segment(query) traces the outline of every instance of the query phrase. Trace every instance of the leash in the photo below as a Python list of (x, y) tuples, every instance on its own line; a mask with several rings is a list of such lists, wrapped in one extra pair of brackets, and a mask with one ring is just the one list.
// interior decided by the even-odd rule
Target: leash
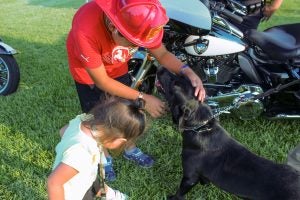
[(181, 128), (184, 130), (192, 131), (196, 133), (201, 133), (207, 131), (209, 131), (213, 128), (210, 128), (206, 127), (210, 121), (218, 117), (222, 114), (224, 113), (228, 113), (231, 109), (239, 107), (241, 103), (246, 102), (250, 100), (255, 100), (263, 98), (272, 94), (277, 93), (282, 90), (286, 88), (296, 84), (300, 84), (300, 79), (299, 79), (283, 85), (281, 84), (274, 88), (272, 88), (263, 93), (259, 94), (255, 96), (247, 97), (249, 98), (244, 98), (243, 96), (239, 97), (239, 100), (226, 107), (220, 108), (215, 109), (213, 110), (214, 114), (206, 120), (197, 125), (192, 127), (188, 127), (188, 126)]
[(263, 93), (257, 95), (252, 99), (256, 100), (254, 99), (259, 99), (270, 95), (276, 93), (277, 93), (283, 89), (284, 89), (291, 86), (296, 84), (300, 84), (300, 79), (296, 79), (298, 80), (295, 80), (289, 83), (282, 85), (283, 84), (279, 84), (277, 87), (273, 88), (272, 88)]
[(98, 147), (99, 148), (100, 156), (100, 161), (98, 165), (98, 168), (99, 174), (97, 175), (99, 180), (100, 190), (99, 188), (100, 193), (100, 197), (97, 197), (94, 199), (99, 200), (106, 200), (105, 182), (105, 170), (102, 158), (103, 158), (102, 153), (103, 155), (103, 148), (100, 144)]
[(206, 120), (201, 122), (201, 123), (197, 125), (192, 127), (185, 126), (181, 129), (188, 131), (192, 131), (199, 134), (200, 133), (207, 131), (211, 131), (213, 129), (210, 127), (208, 127), (208, 124), (213, 120), (214, 120), (220, 115), (224, 113), (228, 113), (228, 111), (238, 106), (237, 103), (232, 104), (234, 105), (230, 105), (226, 107), (222, 108), (214, 109), (214, 114)]

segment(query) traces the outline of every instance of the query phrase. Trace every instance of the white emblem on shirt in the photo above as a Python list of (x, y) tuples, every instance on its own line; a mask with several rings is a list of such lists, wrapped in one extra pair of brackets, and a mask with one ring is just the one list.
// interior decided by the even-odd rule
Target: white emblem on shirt
[(115, 46), (112, 50), (110, 54), (110, 52), (106, 52), (101, 55), (102, 57), (102, 59), (105, 63), (110, 64), (123, 63), (127, 61), (137, 49), (138, 48), (134, 48), (119, 46)]
[(85, 57), (82, 53), (80, 56), (87, 62), (89, 62), (89, 58), (91, 57)]
[(119, 62), (123, 63), (128, 59), (130, 55), (129, 56), (129, 51), (128, 47), (118, 46), (116, 46), (112, 51), (112, 63), (121, 63)]
[(125, 58), (123, 52), (123, 50), (119, 49), (117, 50), (116, 50), (114, 55), (112, 56), (114, 56), (113, 59), (116, 60), (120, 61), (121, 62), (125, 62)]

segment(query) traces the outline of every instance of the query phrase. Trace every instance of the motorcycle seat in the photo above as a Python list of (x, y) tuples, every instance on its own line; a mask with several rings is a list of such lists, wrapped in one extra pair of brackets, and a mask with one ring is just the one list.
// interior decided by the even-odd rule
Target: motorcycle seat
[(274, 60), (281, 61), (293, 60), (300, 57), (300, 23), (296, 23), (294, 24), (289, 24), (272, 27), (263, 31), (258, 31), (254, 29), (251, 29), (246, 32), (245, 35), (247, 39), (262, 49), (264, 53), (266, 53), (270, 58)]

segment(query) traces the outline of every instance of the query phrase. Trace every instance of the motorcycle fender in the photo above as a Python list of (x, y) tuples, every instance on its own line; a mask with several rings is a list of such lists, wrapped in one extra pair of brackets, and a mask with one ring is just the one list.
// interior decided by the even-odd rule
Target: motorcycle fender
[[(201, 36), (202, 40), (207, 40), (208, 44), (207, 48), (202, 54), (198, 54), (195, 50), (195, 45), (185, 47), (185, 50), (190, 54), (196, 56), (212, 56), (223, 55), (241, 52), (245, 50), (245, 46), (241, 44), (234, 41), (207, 35), (208, 36)], [(189, 43), (198, 39), (199, 39), (199, 36), (195, 36), (191, 35), (186, 39), (185, 44)]]
[(262, 83), (262, 81), (253, 63), (249, 57), (245, 54), (242, 53), (238, 55), (238, 60), (240, 67), (243, 71), (250, 79), (253, 83), (260, 84)]
[(160, 0), (161, 3), (164, 7), (166, 9), (167, 15), (169, 18), (189, 25), (195, 27), (206, 30), (211, 30), (212, 22), (211, 15), (209, 10), (201, 1), (197, 0), (175, 0), (177, 1), (171, 0)]
[(10, 46), (0, 41), (0, 54), (7, 54), (12, 55), (17, 53), (15, 49), (14, 49)]

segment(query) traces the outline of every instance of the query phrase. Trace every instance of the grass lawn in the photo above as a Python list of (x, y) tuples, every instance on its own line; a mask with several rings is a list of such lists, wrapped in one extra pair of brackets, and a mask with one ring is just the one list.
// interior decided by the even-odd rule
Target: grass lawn
[[(78, 7), (86, 1), (77, 0), (0, 0), (0, 37), (19, 52), (16, 58), (20, 66), (21, 82), (18, 91), (12, 95), (0, 98), (0, 199), (8, 200), (15, 199), (33, 200), (47, 199), (45, 183), (55, 156), (55, 147), (59, 140), (58, 129), (80, 112), (79, 103), (73, 82), (69, 73), (65, 47), (65, 41), (73, 15)], [(156, 163), (152, 169), (142, 169), (125, 160), (120, 156), (115, 159), (115, 167), (118, 178), (111, 186), (129, 194), (133, 200), (156, 200), (165, 199), (166, 195), (174, 193), (179, 184), (181, 173), (180, 153), (181, 149), (181, 139), (180, 135), (172, 124), (170, 116), (167, 115), (159, 119), (153, 120), (146, 136), (138, 143), (141, 148), (155, 157)], [(238, 140), (250, 149), (260, 155), (281, 163), (286, 162), (286, 155), (288, 151), (300, 142), (299, 121), (272, 121), (261, 118), (250, 121), (241, 121), (232, 117), (223, 116), (220, 123)], [(281, 8), (268, 23), (262, 24), (261, 29), (277, 24), (292, 22), (300, 22), (300, 10), (298, 6), (298, 0), (286, 0)], [(193, 200), (198, 199), (213, 200), (238, 199), (211, 185), (202, 187), (198, 185), (187, 195), (187, 199)]]

